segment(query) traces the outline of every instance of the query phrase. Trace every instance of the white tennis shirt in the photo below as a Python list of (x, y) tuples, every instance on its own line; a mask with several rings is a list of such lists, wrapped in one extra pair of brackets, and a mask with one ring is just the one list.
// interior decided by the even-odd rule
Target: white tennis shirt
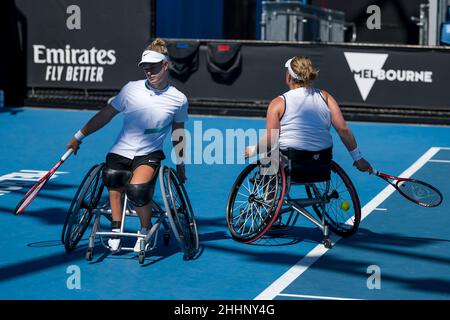
[(145, 79), (139, 81), (132, 81), (125, 85), (116, 97), (112, 100), (111, 105), (118, 111), (124, 113), (123, 127), (115, 143), (111, 148), (110, 152), (132, 159), (136, 156), (142, 156), (158, 150), (162, 150), (164, 141), (166, 137), (171, 131), (171, 127), (174, 122), (179, 123), (187, 121), (188, 117), (188, 102), (186, 96), (170, 84), (165, 89), (159, 90), (151, 87)]
[(333, 143), (330, 132), (331, 120), (331, 112), (322, 97), (319, 89), (313, 88), (298, 88), (289, 91), (281, 96), (285, 101), (285, 112), (280, 122), (280, 134), (279, 143), (282, 150), (290, 148), (298, 150), (318, 151), (332, 147)]

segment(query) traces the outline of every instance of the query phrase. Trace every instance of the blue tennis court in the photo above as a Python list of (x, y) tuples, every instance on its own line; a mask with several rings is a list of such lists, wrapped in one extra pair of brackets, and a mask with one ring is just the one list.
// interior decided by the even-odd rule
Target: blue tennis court
[[(112, 255), (97, 244), (92, 262), (86, 261), (87, 233), (73, 254), (66, 254), (60, 239), (65, 216), (75, 192), (84, 175), (94, 164), (101, 163), (121, 128), (121, 115), (113, 120), (107, 127), (84, 140), (78, 155), (68, 159), (24, 213), (16, 217), (12, 212), (18, 202), (31, 185), (57, 162), (70, 138), (94, 113), (90, 111), (78, 111), (19, 108), (0, 112), (0, 299), (13, 299), (256, 299), (450, 299), (450, 235), (449, 198), (450, 154), (450, 127), (361, 123), (349, 123), (365, 156), (376, 168), (396, 175), (405, 174), (431, 183), (441, 190), (445, 200), (438, 208), (423, 208), (413, 204), (386, 188), (387, 184), (381, 180), (352, 168), (352, 160), (334, 132), (334, 158), (350, 176), (357, 189), (363, 209), (363, 219), (357, 234), (347, 239), (332, 238), (337, 244), (328, 251), (319, 244), (322, 238), (321, 231), (305, 220), (299, 220), (295, 228), (282, 237), (263, 239), (252, 245), (241, 244), (231, 239), (225, 220), (226, 205), (231, 186), (246, 164), (192, 164), (187, 166), (187, 189), (196, 215), (202, 252), (196, 260), (184, 261), (176, 242), (172, 240), (167, 247), (160, 243), (156, 252), (140, 266), (134, 253)], [(263, 119), (191, 116), (186, 128), (193, 132), (195, 125), (215, 130), (264, 128)], [(69, 283), (74, 269), (79, 271), (79, 288), (72, 288)], [(378, 270), (378, 289), (370, 286), (372, 274), (371, 270)], [(162, 202), (158, 183), (155, 200)], [(130, 223), (127, 227), (134, 233), (138, 224)], [(198, 140), (204, 150), (210, 142)], [(166, 155), (170, 155), (170, 141), (165, 146)], [(164, 163), (173, 167), (169, 156)], [(222, 150), (224, 154), (234, 150)]]

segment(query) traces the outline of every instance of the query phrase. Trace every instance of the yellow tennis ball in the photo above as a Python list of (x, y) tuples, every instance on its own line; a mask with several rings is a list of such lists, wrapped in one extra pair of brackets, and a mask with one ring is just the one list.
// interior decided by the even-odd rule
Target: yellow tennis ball
[(348, 211), (350, 207), (350, 205), (347, 201), (343, 201), (341, 204), (341, 208), (345, 211)]

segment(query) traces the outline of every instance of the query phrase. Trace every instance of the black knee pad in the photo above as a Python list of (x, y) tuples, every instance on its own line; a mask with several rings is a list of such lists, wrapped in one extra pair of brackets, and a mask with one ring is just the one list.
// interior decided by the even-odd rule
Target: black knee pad
[(107, 188), (111, 188), (115, 189), (124, 187), (129, 181), (131, 177), (131, 173), (130, 171), (122, 170), (116, 170), (108, 168), (105, 168), (102, 173), (102, 177), (103, 183)]
[(152, 198), (155, 185), (154, 181), (157, 179), (153, 179), (153, 181), (141, 184), (127, 184), (125, 190), (128, 198), (132, 204), (136, 207), (142, 207), (146, 205), (150, 202)]

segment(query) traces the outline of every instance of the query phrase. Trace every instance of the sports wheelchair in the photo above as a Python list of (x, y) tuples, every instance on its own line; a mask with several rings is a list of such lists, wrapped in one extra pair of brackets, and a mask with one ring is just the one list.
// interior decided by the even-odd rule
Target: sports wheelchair
[[(268, 158), (262, 159), (247, 166), (237, 178), (232, 188), (228, 199), (226, 217), (227, 225), (233, 239), (245, 243), (251, 243), (259, 239), (269, 232), (287, 230), (295, 225), (300, 215), (306, 218), (321, 230), (323, 234), (323, 245), (327, 248), (331, 248), (333, 244), (329, 236), (329, 230), (342, 237), (348, 237), (355, 233), (359, 225), (361, 217), (361, 208), (357, 193), (349, 177), (339, 165), (331, 159), (331, 148), (325, 161), (318, 165), (314, 163), (320, 155), (316, 153), (307, 151), (306, 160), (303, 153), (300, 160), (294, 150), (283, 151), (277, 161), (270, 162)], [(290, 191), (294, 186), (296, 193), (305, 195), (300, 198), (291, 198)]]
[[(152, 205), (152, 226), (147, 235), (143, 235), (136, 233), (128, 233), (124, 232), (125, 221), (128, 216), (138, 216), (124, 193), (123, 198), (123, 209), (120, 233), (101, 231), (100, 217), (105, 216), (110, 222), (112, 219), (108, 201), (102, 195), (105, 188), (102, 179), (102, 171), (104, 167), (104, 163), (93, 166), (85, 176), (75, 194), (66, 217), (62, 232), (62, 241), (67, 253), (73, 252), (80, 241), (94, 217), (94, 222), (89, 238), (88, 246), (85, 257), (88, 261), (92, 261), (96, 237), (99, 236), (102, 247), (109, 248), (102, 237), (117, 236), (121, 238), (143, 238), (139, 254), (139, 263), (143, 264), (147, 254), (153, 251), (156, 247), (159, 231), (162, 225), (164, 231), (163, 236), (163, 244), (168, 246), (170, 239), (170, 229), (171, 229), (183, 253), (183, 259), (188, 260), (195, 257), (199, 249), (199, 240), (195, 218), (191, 205), (184, 186), (180, 181), (175, 171), (167, 166), (160, 166), (159, 171), (159, 178), (165, 210), (153, 200)], [(133, 251), (133, 248), (121, 247), (122, 251)]]

